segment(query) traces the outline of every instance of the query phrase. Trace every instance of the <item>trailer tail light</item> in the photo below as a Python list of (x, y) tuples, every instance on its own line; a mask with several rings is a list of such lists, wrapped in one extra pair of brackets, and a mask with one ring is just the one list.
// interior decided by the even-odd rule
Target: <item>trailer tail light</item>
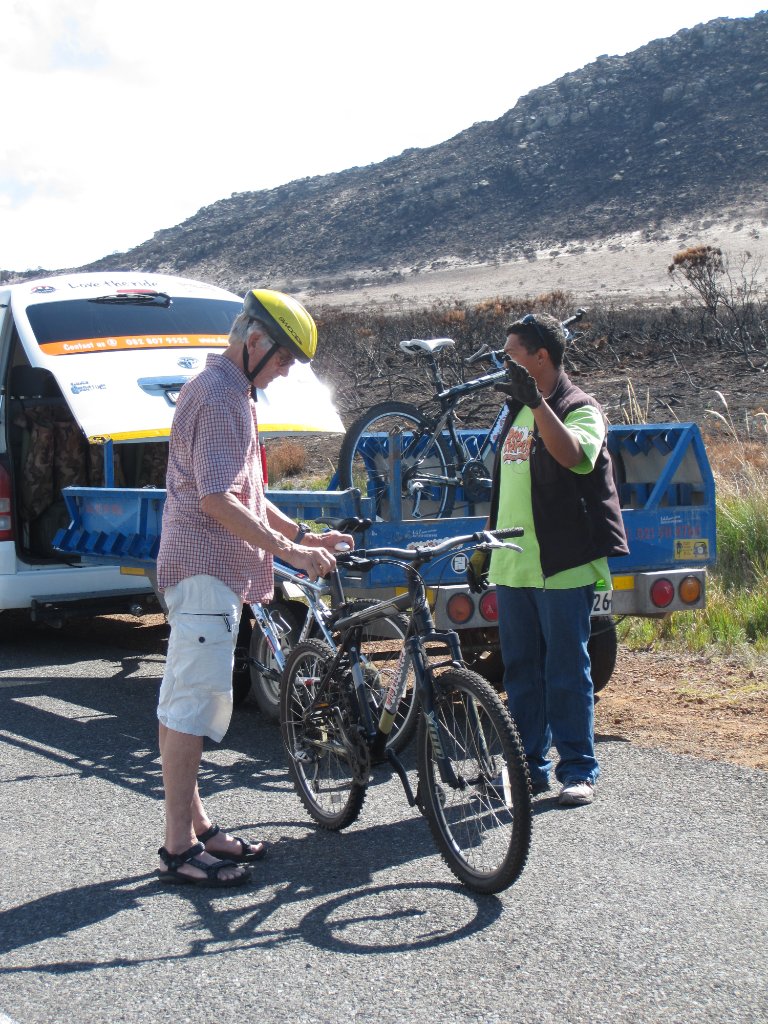
[(479, 604), (479, 609), (480, 613), (486, 621), (493, 622), (498, 622), (498, 610), (496, 592), (494, 589), (485, 593), (481, 598)]
[(448, 601), (446, 607), (447, 614), (452, 623), (460, 625), (465, 623), (471, 619), (474, 613), (474, 606), (472, 600), (467, 594), (461, 593), (456, 593)]
[(684, 603), (691, 605), (696, 603), (702, 598), (702, 587), (701, 580), (694, 576), (686, 576), (679, 585), (679, 596)]
[(12, 493), (11, 478), (4, 460), (0, 460), (0, 541), (14, 540), (12, 513)]
[(667, 578), (659, 578), (651, 586), (650, 594), (651, 600), (654, 606), (660, 608), (666, 608), (671, 604), (675, 595), (674, 585)]

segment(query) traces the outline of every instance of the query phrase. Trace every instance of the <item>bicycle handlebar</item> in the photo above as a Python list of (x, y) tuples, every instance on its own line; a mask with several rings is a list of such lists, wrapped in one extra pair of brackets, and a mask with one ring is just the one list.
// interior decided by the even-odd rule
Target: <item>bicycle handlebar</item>
[(567, 330), (567, 329), (571, 324), (579, 322), (583, 318), (587, 311), (585, 308), (578, 308), (573, 315), (565, 319), (562, 323), (563, 328)]
[[(504, 358), (504, 349), (491, 349), (488, 344), (484, 344), (481, 348), (471, 355), (462, 359), (465, 365), (470, 366), (482, 361), (492, 361), (497, 363)], [(586, 309), (579, 307), (574, 313), (560, 323), (566, 333), (569, 338), (569, 333), (568, 328), (573, 324), (580, 322), (586, 313)]]
[(388, 558), (411, 563), (423, 563), (431, 561), (457, 547), (473, 545), (481, 546), (487, 550), (500, 546), (496, 542), (511, 537), (519, 537), (525, 533), (522, 527), (513, 527), (499, 530), (484, 530), (472, 534), (452, 537), (436, 544), (404, 549), (391, 547), (360, 549), (352, 552), (336, 554), (337, 564), (360, 568), (369, 568), (381, 561)]
[(469, 366), (482, 361), (498, 361), (503, 359), (503, 349), (493, 350), (486, 343), (476, 352), (468, 357), (465, 357), (463, 361), (465, 365)]

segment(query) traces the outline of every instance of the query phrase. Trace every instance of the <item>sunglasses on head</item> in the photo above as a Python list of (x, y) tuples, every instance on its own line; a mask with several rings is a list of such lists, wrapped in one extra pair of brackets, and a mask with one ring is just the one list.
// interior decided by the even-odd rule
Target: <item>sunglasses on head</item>
[(543, 347), (549, 351), (549, 341), (537, 319), (534, 314), (527, 314), (518, 322), (522, 325), (533, 326), (540, 341)]

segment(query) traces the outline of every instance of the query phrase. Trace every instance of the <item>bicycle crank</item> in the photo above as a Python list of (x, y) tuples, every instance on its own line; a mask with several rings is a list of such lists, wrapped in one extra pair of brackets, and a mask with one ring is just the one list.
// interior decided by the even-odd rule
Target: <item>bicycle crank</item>
[(462, 469), (462, 485), (467, 502), (474, 503), (490, 500), (491, 480), (487, 465), (481, 459), (474, 459), (467, 462)]

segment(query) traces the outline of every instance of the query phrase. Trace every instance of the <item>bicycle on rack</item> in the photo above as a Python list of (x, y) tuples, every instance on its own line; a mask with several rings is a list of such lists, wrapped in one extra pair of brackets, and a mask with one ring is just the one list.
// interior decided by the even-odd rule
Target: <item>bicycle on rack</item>
[[(282, 595), (270, 604), (254, 603), (250, 605), (253, 617), (247, 649), (239, 648), (236, 657), (248, 670), (247, 687), (238, 702), (242, 701), (250, 690), (264, 716), (277, 722), (279, 715), (279, 686), (286, 659), (295, 645), (310, 638), (321, 640), (331, 649), (335, 649), (336, 620), (345, 615), (361, 612), (377, 602), (367, 599), (339, 601), (331, 608), (326, 602), (330, 592), (327, 581), (311, 582), (304, 576), (276, 562), (273, 570)], [(394, 611), (377, 617), (364, 628), (360, 640), (360, 652), (364, 665), (370, 700), (375, 707), (382, 704), (396, 667), (407, 629), (407, 616)], [(412, 739), (416, 726), (416, 707), (413, 701), (414, 687), (411, 678), (398, 704), (389, 741), (394, 750), (400, 750)]]
[[(353, 823), (361, 812), (374, 765), (387, 766), (399, 776), (410, 806), (417, 806), (426, 817), (439, 852), (456, 878), (480, 893), (497, 893), (518, 879), (529, 853), (532, 820), (530, 788), (526, 759), (517, 731), (498, 695), (484, 679), (464, 666), (457, 633), (436, 630), (419, 567), (461, 549), (521, 548), (504, 540), (522, 533), (518, 528), (452, 537), (431, 547), (368, 549), (337, 555), (338, 564), (363, 573), (385, 562), (401, 567), (407, 582), (408, 592), (345, 614), (336, 621), (336, 648), (314, 638), (297, 643), (288, 657), (280, 688), (280, 725), (294, 788), (312, 819), (326, 830), (339, 830)], [(410, 608), (407, 632), (383, 705), (371, 702), (370, 663), (360, 657), (364, 631), (380, 617), (400, 612)], [(411, 677), (416, 687), (418, 785), (414, 795), (405, 767), (388, 741), (396, 712)], [(339, 570), (329, 576), (334, 605), (343, 604), (344, 594)]]
[[(410, 505), (406, 518), (449, 517), (453, 513), (460, 491), (467, 507), (489, 500), (491, 489), (489, 457), (495, 448), (506, 410), (502, 405), (488, 433), (479, 444), (471, 444), (456, 428), (455, 408), (468, 398), (505, 380), (503, 350), (494, 350), (485, 345), (463, 361), (468, 366), (483, 362), (490, 363), (492, 370), (484, 376), (446, 387), (438, 360), (439, 353), (456, 344), (451, 338), (430, 340), (414, 339), (400, 342), (399, 346), (407, 355), (425, 360), (434, 390), (433, 395), (421, 406), (395, 401), (382, 402), (373, 406), (352, 423), (345, 436), (339, 453), (338, 474), (340, 488), (357, 487), (375, 499), (377, 517), (390, 520), (390, 486), (393, 474), (392, 439), (396, 434), (400, 448), (399, 468), (402, 500)], [(562, 323), (569, 338), (569, 327), (582, 319), (586, 311), (580, 308)]]

